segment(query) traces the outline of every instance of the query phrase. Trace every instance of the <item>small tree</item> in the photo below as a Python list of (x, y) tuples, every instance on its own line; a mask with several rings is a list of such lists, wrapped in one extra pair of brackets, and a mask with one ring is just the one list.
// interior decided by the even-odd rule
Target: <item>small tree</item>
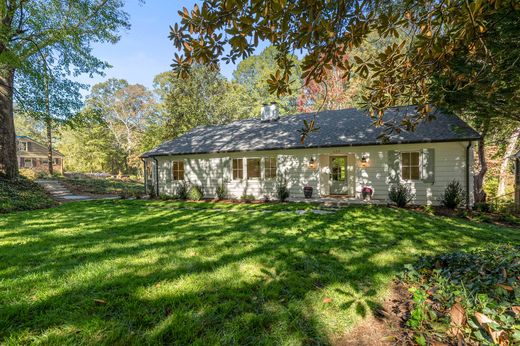
[(408, 204), (410, 203), (414, 196), (411, 192), (411, 190), (409, 186), (399, 183), (398, 184), (392, 185), (389, 192), (389, 199), (396, 204), (399, 208), (403, 208)]
[(451, 209), (455, 209), (461, 206), (463, 202), (464, 191), (461, 185), (458, 181), (452, 180), (447, 186), (441, 200), (442, 205), (447, 208)]
[(287, 186), (287, 182), (286, 179), (279, 179), (276, 186), (276, 191), (278, 199), (280, 202), (284, 202), (288, 199), (290, 195), (289, 190)]

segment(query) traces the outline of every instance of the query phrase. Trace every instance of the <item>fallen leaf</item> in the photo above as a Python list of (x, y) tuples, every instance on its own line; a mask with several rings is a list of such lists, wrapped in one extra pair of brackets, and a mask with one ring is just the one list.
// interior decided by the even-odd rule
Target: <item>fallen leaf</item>
[(512, 286), (504, 284), (497, 284), (497, 286), (498, 286), (509, 292), (513, 292), (514, 290)]
[(508, 337), (506, 332), (502, 330), (500, 331), (496, 331), (491, 328), (488, 324), (494, 322), (494, 321), (485, 315), (481, 313), (477, 312), (475, 312), (475, 317), (483, 329), (487, 331), (487, 332), (491, 337), (494, 343), (501, 345), (507, 345), (507, 341)]
[(457, 326), (459, 327), (464, 325), (466, 321), (466, 314), (464, 309), (460, 303), (456, 303), (451, 307), (450, 312), (449, 314), (451, 318), (451, 322), (452, 326)]
[(94, 303), (98, 305), (105, 305), (107, 302), (105, 300), (99, 299), (94, 299)]
[(520, 306), (512, 306), (512, 311), (516, 314), (514, 315), (520, 316)]
[(323, 303), (327, 303), (325, 304), (330, 303), (332, 302), (332, 299), (328, 297), (327, 297), (323, 299)]

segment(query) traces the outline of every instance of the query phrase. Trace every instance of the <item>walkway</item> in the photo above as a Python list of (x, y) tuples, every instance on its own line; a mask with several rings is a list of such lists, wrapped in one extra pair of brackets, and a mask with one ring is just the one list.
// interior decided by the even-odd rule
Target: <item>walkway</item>
[(56, 180), (36, 180), (35, 182), (42, 186), (46, 191), (50, 193), (52, 197), (61, 202), (74, 201), (94, 200), (101, 199), (115, 199), (119, 197), (115, 196), (105, 196), (83, 195), (78, 195), (73, 193), (68, 189), (60, 182)]

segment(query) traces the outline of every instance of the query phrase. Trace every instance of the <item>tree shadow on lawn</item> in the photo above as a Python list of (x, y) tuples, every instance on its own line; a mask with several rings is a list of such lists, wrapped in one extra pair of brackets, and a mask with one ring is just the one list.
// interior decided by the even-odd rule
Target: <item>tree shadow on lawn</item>
[[(453, 249), (475, 247), (487, 242), (519, 242), (520, 236), (517, 231), (425, 215), (414, 212), (374, 207), (351, 207), (334, 214), (325, 215), (281, 213), (230, 213), (207, 210), (148, 210), (145, 204), (121, 202), (86, 203), (30, 214), (12, 214), (0, 227), (0, 277), (7, 289), (0, 296), (6, 304), (0, 311), (0, 338), (10, 338), (16, 342), (42, 341), (48, 343), (131, 343), (278, 344), (282, 343), (329, 344), (357, 321), (378, 308), (390, 280), (404, 265), (422, 255)], [(23, 220), (22, 226), (14, 231), (8, 229)], [(95, 298), (106, 302), (95, 303)]]

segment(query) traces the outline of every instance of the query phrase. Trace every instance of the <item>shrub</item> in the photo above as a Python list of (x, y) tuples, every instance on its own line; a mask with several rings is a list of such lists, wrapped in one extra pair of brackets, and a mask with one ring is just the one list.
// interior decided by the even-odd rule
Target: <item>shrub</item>
[(520, 336), (517, 330), (518, 310), (518, 301), (520, 289), (520, 281), (516, 279), (520, 274), (520, 246), (502, 245), (466, 252), (458, 252), (423, 258), (416, 265), (407, 265), (406, 270), (402, 275), (403, 282), (408, 286), (413, 295), (414, 304), (407, 324), (415, 332), (416, 336), (428, 340), (428, 344), (438, 344), (491, 345), (500, 339), (500, 345), (515, 345), (520, 343)]
[(226, 198), (228, 193), (227, 188), (224, 183), (220, 184), (219, 184), (216, 189), (216, 194), (218, 199), (221, 200)]
[(35, 180), (39, 178), (38, 172), (34, 170), (26, 168), (20, 168), (19, 171), (19, 173), (21, 176), (30, 180)]
[(15, 211), (39, 209), (51, 207), (56, 205), (56, 202), (44, 191), (42, 187), (28, 179), (22, 177), (14, 181), (0, 179), (0, 213)]
[(409, 186), (399, 183), (398, 184), (392, 185), (389, 192), (389, 199), (394, 203), (400, 208), (404, 208), (413, 198), (414, 197)]
[(255, 200), (255, 197), (252, 195), (243, 195), (240, 197), (245, 203), (249, 203)]
[(276, 187), (276, 192), (278, 199), (280, 202), (284, 202), (288, 199), (290, 195), (289, 190), (287, 186), (287, 181), (284, 179), (278, 181)]
[(197, 201), (202, 200), (204, 196), (203, 189), (202, 187), (197, 185), (194, 185), (190, 187), (188, 191), (188, 199)]
[(441, 204), (445, 207), (451, 209), (455, 209), (461, 206), (463, 202), (464, 198), (464, 191), (461, 185), (458, 181), (453, 180), (447, 185), (445, 190), (441, 198)]
[(176, 190), (176, 194), (177, 198), (181, 200), (185, 200), (188, 199), (188, 193), (189, 187), (187, 183), (185, 182), (181, 182), (178, 186)]
[(476, 202), (473, 207), (475, 211), (484, 212), (489, 212), (491, 211), (491, 207), (488, 203), (482, 202)]

